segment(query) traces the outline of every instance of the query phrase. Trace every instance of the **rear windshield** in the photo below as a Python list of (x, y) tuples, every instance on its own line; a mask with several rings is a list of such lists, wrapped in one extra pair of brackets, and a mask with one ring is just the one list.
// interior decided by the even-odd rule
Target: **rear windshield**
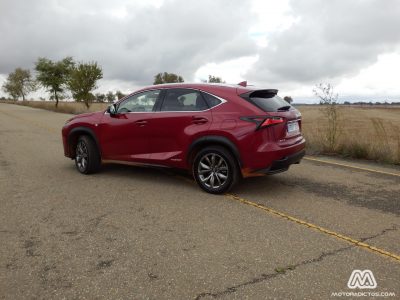
[(261, 109), (266, 112), (275, 112), (279, 110), (288, 110), (292, 108), (292, 106), (287, 102), (280, 97), (276, 95), (268, 98), (256, 97), (250, 97), (250, 102), (251, 102)]
[(262, 110), (266, 112), (274, 112), (282, 110), (287, 111), (293, 107), (287, 102), (280, 97), (276, 95), (277, 90), (258, 90), (242, 96), (244, 96), (243, 98), (254, 104), (254, 105), (258, 107)]

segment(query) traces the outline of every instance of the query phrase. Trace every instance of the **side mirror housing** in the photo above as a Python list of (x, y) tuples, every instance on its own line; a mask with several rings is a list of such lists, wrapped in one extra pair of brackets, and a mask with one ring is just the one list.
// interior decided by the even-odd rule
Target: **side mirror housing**
[(115, 104), (113, 104), (108, 107), (108, 111), (112, 116), (117, 114), (117, 110)]

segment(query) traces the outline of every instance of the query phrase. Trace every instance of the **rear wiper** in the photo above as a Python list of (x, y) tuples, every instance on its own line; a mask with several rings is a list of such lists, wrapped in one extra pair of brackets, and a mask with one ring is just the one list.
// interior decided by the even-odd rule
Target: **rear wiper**
[(283, 106), (277, 109), (279, 111), (286, 111), (290, 109), (292, 107), (289, 105), (285, 106)]

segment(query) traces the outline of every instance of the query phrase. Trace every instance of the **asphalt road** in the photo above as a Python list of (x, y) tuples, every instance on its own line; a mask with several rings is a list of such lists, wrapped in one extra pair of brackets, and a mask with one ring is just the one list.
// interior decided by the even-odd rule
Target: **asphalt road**
[[(400, 296), (400, 175), (400, 169), (365, 163), (326, 159), (330, 162), (371, 169), (365, 170), (308, 160), (281, 174), (244, 180), (228, 195), (216, 196), (203, 193), (189, 178), (175, 172), (135, 167), (107, 165), (97, 175), (85, 176), (78, 173), (72, 161), (63, 156), (60, 129), (69, 115), (5, 104), (0, 105), (0, 298), (9, 299), (59, 298), (74, 299), (213, 299), (326, 299), (336, 292), (390, 292)], [(377, 289), (348, 289), (347, 284), (353, 269), (372, 271), (377, 283)]]

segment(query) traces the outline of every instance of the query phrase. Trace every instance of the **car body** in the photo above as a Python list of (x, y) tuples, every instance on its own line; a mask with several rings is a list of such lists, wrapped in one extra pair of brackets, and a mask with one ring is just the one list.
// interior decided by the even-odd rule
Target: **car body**
[[(78, 115), (67, 121), (62, 130), (63, 143), (65, 156), (74, 159), (80, 172), (86, 174), (96, 171), (102, 163), (121, 163), (160, 166), (183, 169), (191, 171), (202, 188), (211, 193), (219, 193), (228, 191), (239, 178), (267, 174), (271, 174), (287, 170), (291, 164), (299, 162), (304, 155), (305, 140), (301, 134), (301, 116), (300, 112), (277, 96), (277, 90), (241, 85), (211, 84), (196, 84), (181, 83), (150, 86), (139, 90), (125, 97), (112, 105), (105, 111)], [(229, 183), (214, 189), (210, 188), (229, 175), (233, 178)], [(201, 186), (203, 173), (208, 177), (208, 184)], [(212, 151), (203, 153), (203, 161), (197, 156), (205, 149)], [(222, 161), (226, 162), (226, 167), (221, 167)], [(86, 146), (86, 157), (81, 155), (84, 151)], [(86, 163), (86, 168), (78, 163)], [(92, 158), (88, 157), (91, 151)], [(82, 141), (84, 135), (86, 140)]]

